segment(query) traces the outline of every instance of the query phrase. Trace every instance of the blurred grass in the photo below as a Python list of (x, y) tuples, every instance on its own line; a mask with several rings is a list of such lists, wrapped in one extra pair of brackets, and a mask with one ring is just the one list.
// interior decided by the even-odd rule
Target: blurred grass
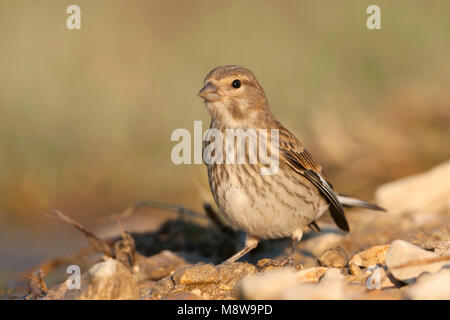
[(302, 140), (324, 167), (334, 184), (340, 191), (370, 197), (376, 185), (395, 178), (427, 169), (448, 158), (450, 153), (450, 18), (450, 1), (377, 1), (381, 7), (382, 30), (370, 31), (365, 27), (366, 7), (374, 1), (285, 1), (278, 3), (267, 1), (134, 1), (76, 0), (82, 11), (82, 31), (70, 31), (65, 28), (66, 9), (73, 1), (17, 1), (0, 0), (0, 221), (42, 225), (42, 213), (53, 206), (74, 216), (81, 215), (88, 217), (118, 211), (142, 199), (157, 199), (199, 207), (202, 199), (197, 189), (192, 187), (197, 180), (207, 188), (205, 170), (201, 165), (175, 166), (170, 160), (170, 133), (177, 128), (192, 128), (194, 120), (203, 120), (206, 128), (210, 117), (196, 95), (208, 70), (220, 64), (240, 64), (253, 69), (265, 89), (275, 115)]

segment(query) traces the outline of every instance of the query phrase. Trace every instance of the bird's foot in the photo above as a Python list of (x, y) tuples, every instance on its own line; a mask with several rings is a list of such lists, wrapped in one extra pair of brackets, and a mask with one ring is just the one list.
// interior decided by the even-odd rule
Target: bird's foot
[(280, 266), (284, 266), (295, 267), (295, 260), (293, 256), (289, 256), (287, 257), (280, 262)]
[(276, 268), (287, 267), (292, 267), (296, 269), (301, 269), (304, 267), (301, 265), (296, 265), (295, 263), (295, 259), (292, 257), (286, 257), (285, 259), (279, 260), (263, 259), (259, 261), (258, 260), (257, 267), (261, 270), (267, 270)]

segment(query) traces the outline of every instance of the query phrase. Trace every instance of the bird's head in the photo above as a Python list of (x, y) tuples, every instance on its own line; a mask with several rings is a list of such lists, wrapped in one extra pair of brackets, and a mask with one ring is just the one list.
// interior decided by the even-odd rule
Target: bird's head
[(231, 126), (257, 118), (259, 114), (264, 113), (268, 110), (267, 100), (264, 92), (253, 73), (249, 70), (243, 67), (235, 65), (219, 66), (208, 73), (205, 79), (203, 88), (199, 91), (198, 96), (204, 99), (213, 120), (220, 121), (224, 125)]

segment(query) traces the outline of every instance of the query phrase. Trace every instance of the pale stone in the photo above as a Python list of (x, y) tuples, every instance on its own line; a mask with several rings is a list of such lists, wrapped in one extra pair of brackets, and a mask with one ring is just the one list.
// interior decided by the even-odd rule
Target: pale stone
[(326, 282), (335, 281), (339, 281), (341, 282), (345, 280), (345, 278), (340, 269), (334, 268), (328, 268), (327, 270), (321, 278), (320, 281), (321, 283)]
[(384, 185), (380, 187), (376, 190), (375, 197), (378, 204), (383, 207), (394, 213), (413, 212), (423, 211), (428, 212), (441, 212), (450, 208), (450, 161), (447, 161), (427, 172), (397, 180)]
[[(237, 293), (235, 289), (238, 282), (242, 277), (256, 272), (256, 267), (248, 263), (238, 262), (216, 266), (209, 264), (199, 263), (193, 266), (180, 268), (171, 275), (164, 278), (157, 282), (150, 292), (145, 297), (145, 299), (159, 299), (176, 295), (180, 292), (187, 292), (197, 295), (203, 299), (229, 299), (234, 297)], [(192, 291), (197, 289), (199, 291)]]
[(395, 268), (395, 267), (415, 261), (431, 259), (440, 257), (436, 253), (425, 250), (403, 240), (396, 240), (392, 242), (386, 256), (386, 263), (393, 276), (397, 279), (411, 284), (420, 275), (425, 272), (434, 273), (440, 270), (445, 265), (450, 265), (450, 261), (442, 261), (431, 263), (425, 263), (418, 265), (407, 266), (400, 268)]
[(314, 267), (310, 268), (303, 269), (295, 273), (297, 282), (301, 283), (304, 282), (317, 282), (324, 274), (327, 270), (327, 268), (325, 267)]
[(98, 263), (91, 267), (88, 272), (84, 273), (81, 277), (81, 284), (80, 289), (69, 289), (65, 282), (52, 288), (44, 299), (69, 300), (114, 300), (137, 299), (139, 296), (139, 288), (137, 284), (136, 277), (121, 263), (116, 260), (110, 258), (105, 261)]
[(138, 264), (133, 268), (134, 273), (138, 276), (138, 281), (149, 280), (159, 280), (170, 274), (175, 270), (183, 266), (187, 266), (188, 264), (183, 258), (168, 250), (163, 251), (150, 257), (144, 257), (140, 259)]
[(330, 267), (341, 268), (346, 266), (348, 262), (348, 257), (344, 250), (340, 247), (336, 247), (338, 248), (333, 248), (325, 250), (320, 256), (318, 259), (319, 263), (323, 266)]
[(288, 288), (296, 285), (296, 275), (293, 268), (283, 268), (279, 269), (271, 270), (261, 274), (247, 276), (242, 279), (239, 284), (239, 290), (243, 299), (259, 300), (268, 299), (279, 299), (284, 291)]
[(184, 285), (204, 283), (209, 283), (218, 281), (219, 273), (217, 268), (211, 264), (197, 263), (196, 265), (189, 267), (182, 268), (178, 270), (174, 273), (172, 277), (174, 282), (178, 285)]
[(293, 286), (284, 291), (280, 296), (281, 299), (292, 300), (326, 300), (330, 299), (335, 300), (348, 299), (353, 298), (346, 289), (345, 278), (341, 271), (336, 268), (328, 268), (318, 283), (304, 283)]
[(299, 284), (296, 286), (288, 289), (280, 295), (280, 299), (291, 300), (336, 300), (351, 299), (353, 296), (349, 295), (343, 283), (338, 281), (332, 281), (334, 282), (323, 284), (324, 283), (314, 284)]
[(406, 296), (411, 299), (426, 300), (450, 300), (450, 269), (446, 269), (434, 274), (426, 274), (418, 278), (416, 283), (406, 290)]
[(305, 250), (310, 251), (313, 255), (318, 256), (326, 250), (330, 248), (336, 247), (340, 245), (344, 239), (344, 235), (342, 234), (331, 232), (324, 232), (315, 236), (310, 238), (305, 241), (302, 241), (302, 248)]
[(109, 259), (104, 262), (99, 263), (90, 268), (87, 275), (89, 285), (83, 290), (80, 299), (100, 299), (104, 300), (121, 299), (136, 299), (138, 296), (138, 290), (136, 278), (123, 264), (113, 259)]
[(351, 258), (349, 262), (349, 266), (350, 272), (354, 275), (359, 276), (363, 274), (365, 270), (361, 270), (361, 267), (365, 269), (369, 267), (374, 267), (379, 264), (385, 264), (386, 255), (390, 245), (382, 245), (380, 246), (375, 246), (361, 252), (355, 255)]
[(281, 268), (283, 269), (272, 270), (261, 274), (248, 276), (242, 279), (239, 286), (240, 292), (240, 298), (247, 299), (255, 299), (259, 300), (272, 299), (348, 299), (352, 297), (345, 291), (345, 284), (343, 280), (343, 276), (338, 269), (331, 268), (330, 274), (317, 283), (298, 283), (298, 275), (292, 268)]

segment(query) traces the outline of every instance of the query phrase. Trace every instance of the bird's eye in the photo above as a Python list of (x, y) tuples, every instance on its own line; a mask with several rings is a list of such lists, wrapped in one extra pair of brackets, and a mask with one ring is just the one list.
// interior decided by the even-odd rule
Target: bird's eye
[(233, 88), (237, 89), (241, 87), (241, 81), (239, 79), (235, 79), (232, 83)]

